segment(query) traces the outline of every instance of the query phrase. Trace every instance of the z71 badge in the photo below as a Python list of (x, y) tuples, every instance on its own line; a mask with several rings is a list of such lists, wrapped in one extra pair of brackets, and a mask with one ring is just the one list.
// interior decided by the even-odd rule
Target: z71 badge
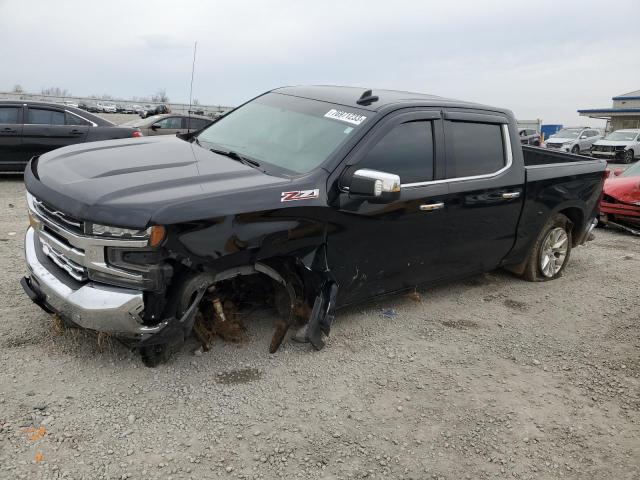
[(296, 201), (302, 200), (306, 200), (318, 198), (319, 194), (319, 189), (313, 189), (311, 190), (304, 190), (284, 192), (281, 193), (281, 202)]

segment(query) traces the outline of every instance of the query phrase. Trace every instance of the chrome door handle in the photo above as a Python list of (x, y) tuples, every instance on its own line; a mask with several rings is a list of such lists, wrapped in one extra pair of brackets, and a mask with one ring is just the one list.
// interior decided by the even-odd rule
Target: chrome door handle
[(433, 211), (438, 210), (444, 208), (444, 202), (437, 202), (439, 203), (425, 204), (420, 205), (419, 209), (422, 211)]
[(519, 198), (521, 194), (520, 192), (506, 192), (502, 194), (502, 198), (507, 199), (512, 199)]

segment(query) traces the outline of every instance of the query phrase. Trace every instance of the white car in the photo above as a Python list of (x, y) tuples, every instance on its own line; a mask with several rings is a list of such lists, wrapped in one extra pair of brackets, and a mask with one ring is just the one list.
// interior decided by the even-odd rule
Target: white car
[(547, 148), (559, 149), (568, 152), (579, 154), (583, 152), (590, 152), (592, 145), (603, 137), (601, 132), (594, 128), (584, 127), (573, 127), (571, 128), (564, 128), (549, 137), (545, 144)]
[(64, 105), (67, 106), (77, 108), (79, 107), (78, 103), (73, 101), (64, 101)]
[(104, 103), (102, 104), (103, 110), (103, 112), (108, 113), (117, 113), (117, 108), (116, 104), (112, 103)]
[(640, 129), (625, 129), (612, 132), (603, 139), (594, 143), (591, 150), (592, 157), (605, 158), (609, 160), (621, 160), (625, 163), (631, 163), (636, 158), (640, 158)]

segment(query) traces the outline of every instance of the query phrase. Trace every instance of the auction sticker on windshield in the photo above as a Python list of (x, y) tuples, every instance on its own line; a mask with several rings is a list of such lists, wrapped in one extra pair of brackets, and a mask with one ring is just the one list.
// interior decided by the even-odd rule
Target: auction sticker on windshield
[(351, 112), (344, 111), (335, 109), (332, 109), (326, 113), (324, 117), (345, 122), (356, 125), (360, 125), (367, 117), (363, 115)]

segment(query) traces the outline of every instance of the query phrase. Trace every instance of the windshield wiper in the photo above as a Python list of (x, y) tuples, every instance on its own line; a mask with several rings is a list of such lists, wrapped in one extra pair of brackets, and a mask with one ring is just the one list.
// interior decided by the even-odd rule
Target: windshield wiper
[(214, 148), (210, 148), (209, 150), (214, 153), (226, 156), (229, 158), (233, 159), (251, 167), (258, 168), (260, 167), (260, 163), (254, 160), (241, 155), (235, 151), (229, 150), (225, 150)]

